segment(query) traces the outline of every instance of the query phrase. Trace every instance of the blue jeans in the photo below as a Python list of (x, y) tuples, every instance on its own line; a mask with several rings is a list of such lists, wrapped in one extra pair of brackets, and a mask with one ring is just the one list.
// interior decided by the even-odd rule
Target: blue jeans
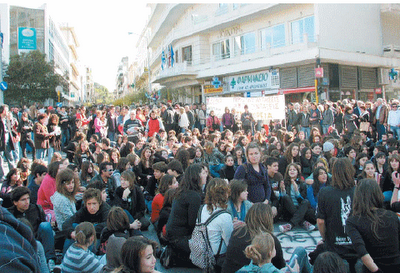
[(39, 226), (37, 233), (37, 238), (42, 244), (45, 251), (45, 255), (47, 260), (56, 258), (55, 251), (55, 247), (53, 231), (50, 222), (42, 222)]
[(44, 161), (45, 159), (46, 149), (40, 148), (38, 149), (36, 149), (36, 159), (40, 159)]
[(62, 147), (66, 147), (67, 146), (70, 139), (70, 133), (68, 129), (68, 128), (64, 129), (62, 131)]
[(322, 129), (323, 135), (327, 134), (328, 132), (329, 126), (331, 125), (322, 125)]
[(398, 140), (400, 140), (400, 127), (394, 126), (390, 126), (390, 131), (392, 131), (394, 135), (394, 138)]
[(115, 132), (108, 132), (108, 137), (110, 140), (111, 141), (115, 141)]
[(52, 158), (54, 154), (55, 149), (54, 148), (50, 146), (47, 152), (48, 156), (48, 164), (50, 163)]
[(382, 138), (382, 134), (386, 133), (386, 131), (385, 126), (378, 121), (377, 120), (376, 125), (378, 136), (378, 140), (381, 140)]
[(310, 134), (310, 127), (301, 127), (301, 129), (299, 129), (305, 133), (305, 137), (306, 139), (309, 138)]
[(292, 257), (295, 255), (297, 255), (297, 261), (299, 265), (299, 272), (306, 273), (312, 272), (312, 267), (308, 259), (308, 255), (306, 251), (303, 247), (297, 247), (294, 251), (292, 255)]
[(7, 161), (9, 169), (15, 168), (16, 166), (16, 165), (13, 153), (9, 144), (7, 144), (5, 150), (6, 151), (0, 151), (0, 178), (4, 177), (5, 173), (3, 167), (3, 163), (4, 159)]

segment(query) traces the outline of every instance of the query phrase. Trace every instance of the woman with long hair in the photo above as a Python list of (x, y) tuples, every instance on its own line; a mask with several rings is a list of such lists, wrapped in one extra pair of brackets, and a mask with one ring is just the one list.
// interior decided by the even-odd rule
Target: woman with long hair
[(7, 173), (5, 181), (2, 184), (1, 189), (0, 196), (3, 200), (2, 205), (2, 207), (7, 208), (11, 207), (13, 204), (11, 200), (11, 196), (10, 194), (13, 189), (17, 187), (23, 186), (23, 182), (20, 177), (20, 173), (21, 173), (20, 169), (16, 168), (13, 168)]
[(309, 147), (305, 147), (301, 150), (300, 161), (302, 171), (301, 174), (304, 177), (308, 177), (312, 172), (314, 161), (313, 157), (312, 156), (312, 151)]
[(291, 163), (287, 166), (284, 178), (280, 183), (279, 189), (280, 193), (280, 203), (283, 209), (282, 213), (284, 218), (290, 222), (279, 226), (280, 231), (283, 233), (291, 230), (295, 225), (301, 225), (308, 231), (313, 231), (316, 227), (312, 224), (316, 224), (315, 211), (311, 206), (310, 203), (307, 199), (307, 187), (304, 181), (301, 177), (301, 168), (299, 164), (295, 163)]
[[(399, 248), (400, 240), (400, 226), (398, 217), (394, 212), (383, 209), (383, 205), (384, 197), (376, 181), (372, 179), (363, 179), (357, 183), (354, 193), (351, 216), (347, 219), (345, 228), (346, 232), (350, 238), (356, 251), (363, 263), (365, 272), (397, 272), (400, 267), (400, 252)], [(398, 176), (394, 180), (399, 179)]]
[(188, 167), (184, 173), (183, 177), (177, 189), (174, 201), (173, 202), (170, 216), (166, 225), (166, 233), (169, 244), (174, 252), (180, 256), (174, 261), (178, 264), (185, 264), (189, 259), (190, 250), (188, 242), (191, 236), (196, 223), (197, 214), (202, 201), (202, 190), (207, 181), (208, 171), (200, 164), (193, 164)]
[(36, 157), (36, 152), (34, 144), (32, 139), (31, 136), (33, 129), (33, 122), (29, 119), (28, 114), (27, 112), (23, 112), (19, 123), (17, 131), (21, 134), (20, 139), (20, 143), (22, 155), (23, 157), (27, 157), (26, 148), (26, 144), (28, 144), (32, 149), (32, 155), (34, 161)]
[(80, 184), (78, 176), (75, 172), (68, 168), (66, 168), (58, 173), (56, 177), (56, 187), (57, 191), (50, 198), (52, 202), (54, 210), (57, 226), (60, 231), (62, 230), (62, 226), (65, 221), (76, 213), (75, 196), (79, 189)]
[(85, 189), (81, 188), (81, 191), (84, 191), (92, 178), (96, 176), (98, 173), (95, 169), (94, 165), (92, 162), (88, 161), (84, 161), (81, 166), (81, 170), (79, 176), (81, 187), (84, 187)]
[(73, 162), (81, 169), (82, 165), (82, 162), (86, 161), (95, 162), (95, 159), (92, 153), (89, 148), (89, 144), (87, 140), (81, 140), (76, 148), (75, 154)]
[(230, 194), (227, 208), (228, 212), (230, 212), (233, 222), (241, 221), (243, 222), (248, 211), (253, 204), (247, 200), (248, 194), (247, 187), (247, 183), (243, 180), (238, 180), (234, 179), (229, 182)]
[(329, 179), (327, 170), (323, 167), (318, 167), (314, 169), (313, 176), (315, 177), (314, 182), (312, 185), (307, 187), (307, 198), (310, 203), (311, 207), (315, 210), (317, 206), (318, 200), (318, 196), (320, 189), (328, 185), (329, 183)]
[(141, 221), (141, 228), (146, 231), (150, 224), (149, 220), (145, 216), (145, 212), (146, 208), (145, 201), (143, 193), (140, 188), (136, 183), (136, 178), (135, 173), (129, 170), (125, 170), (121, 175), (120, 179), (121, 181), (121, 186), (118, 187), (115, 192), (114, 204), (121, 207), (129, 212), (132, 217), (137, 220)]
[(138, 177), (138, 181), (140, 185), (141, 186), (146, 187), (148, 181), (151, 177), (153, 175), (154, 171), (152, 167), (154, 159), (153, 152), (153, 150), (149, 147), (144, 147), (141, 153), (140, 161), (135, 171)]
[(52, 135), (54, 136), (50, 137), (49, 142), (50, 146), (48, 150), (48, 161), (50, 162), (51, 159), (54, 152), (55, 151), (61, 151), (61, 129), (59, 126), (59, 116), (56, 114), (52, 114), (49, 116), (47, 128), (49, 134), (54, 134)]
[(151, 222), (154, 224), (158, 221), (159, 215), (164, 203), (164, 196), (168, 189), (178, 188), (179, 184), (174, 176), (168, 174), (164, 174), (166, 175), (163, 175), (160, 181), (158, 188), (159, 193), (158, 194), (154, 196), (153, 201), (151, 205), (152, 206), (151, 215)]
[(298, 144), (296, 143), (291, 143), (287, 148), (284, 154), (279, 160), (279, 169), (278, 171), (283, 175), (285, 174), (288, 164), (293, 163), (300, 163), (300, 148)]
[(125, 241), (121, 249), (121, 254), (122, 266), (113, 272), (118, 273), (161, 273), (155, 269), (156, 259), (154, 255), (157, 246), (156, 242), (150, 240), (144, 237), (131, 237)]
[[(226, 252), (230, 237), (233, 230), (233, 224), (231, 219), (231, 215), (227, 212), (218, 215), (207, 225), (207, 229), (209, 242), (216, 260), (215, 271), (220, 273), (223, 262), (223, 257)], [(201, 223), (205, 223), (213, 214), (226, 209), (229, 195), (229, 186), (222, 178), (213, 178), (207, 185), (204, 205), (200, 208), (199, 213), (200, 219), (196, 219)]]
[(282, 248), (278, 238), (273, 233), (273, 213), (270, 205), (262, 203), (255, 203), (248, 211), (245, 218), (245, 223), (237, 226), (233, 232), (228, 245), (226, 256), (226, 258), (222, 267), (222, 273), (228, 273), (235, 272), (244, 266), (249, 264), (250, 260), (245, 256), (244, 251), (254, 238), (255, 236), (261, 232), (266, 232), (272, 235), (275, 243), (276, 256), (272, 260), (273, 265), (278, 268), (283, 268), (285, 265)]

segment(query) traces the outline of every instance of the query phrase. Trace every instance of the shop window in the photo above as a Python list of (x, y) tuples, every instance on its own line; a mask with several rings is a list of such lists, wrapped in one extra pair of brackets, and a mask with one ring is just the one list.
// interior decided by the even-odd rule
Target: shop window
[(261, 30), (261, 46), (262, 50), (264, 50), (268, 48), (269, 45), (271, 48), (275, 48), (285, 46), (285, 28), (284, 24), (282, 24), (276, 26)]
[(308, 41), (311, 42), (315, 42), (316, 40), (315, 30), (314, 23), (314, 16), (303, 18), (302, 19), (295, 21), (291, 22), (291, 40), (292, 44), (304, 43), (304, 34), (308, 34)]
[(241, 36), (238, 36), (234, 38), (235, 51), (235, 55), (243, 55), (251, 53), (254, 53), (256, 50), (256, 43), (255, 34), (254, 32), (250, 32)]
[(230, 58), (230, 48), (229, 39), (226, 39), (226, 40), (216, 43), (213, 44), (213, 55), (215, 60), (218, 60)]

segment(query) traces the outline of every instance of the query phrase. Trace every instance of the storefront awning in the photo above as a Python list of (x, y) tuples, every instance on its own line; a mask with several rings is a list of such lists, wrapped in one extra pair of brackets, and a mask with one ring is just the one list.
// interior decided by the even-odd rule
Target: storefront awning
[(281, 94), (287, 94), (300, 93), (311, 92), (315, 91), (315, 87), (313, 86), (311, 87), (298, 88), (290, 89), (280, 89), (279, 92)]

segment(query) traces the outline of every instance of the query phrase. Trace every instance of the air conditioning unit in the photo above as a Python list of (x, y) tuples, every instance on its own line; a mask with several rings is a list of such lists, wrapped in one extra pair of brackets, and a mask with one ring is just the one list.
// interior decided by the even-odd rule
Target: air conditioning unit
[(391, 70), (384, 68), (379, 68), (378, 71), (378, 77), (379, 85), (386, 85), (390, 84), (389, 79), (389, 71)]

